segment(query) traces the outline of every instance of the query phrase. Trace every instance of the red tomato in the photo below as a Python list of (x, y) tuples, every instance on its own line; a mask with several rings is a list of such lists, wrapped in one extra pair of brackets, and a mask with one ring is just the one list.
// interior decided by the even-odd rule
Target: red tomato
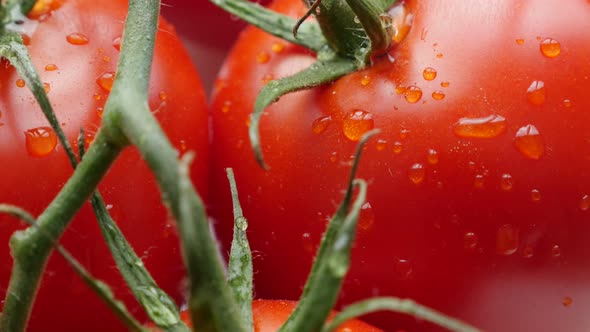
[[(127, 9), (127, 1), (70, 0), (66, 1), (44, 1), (58, 7), (25, 24), (28, 47), (34, 64), (47, 88), (49, 98), (69, 140), (75, 142), (80, 128), (85, 128), (90, 143), (100, 124), (102, 108), (108, 96), (119, 55), (117, 39), (121, 36)], [(64, 152), (28, 88), (24, 87), (16, 70), (5, 63), (0, 68), (0, 155), (3, 161), (0, 176), (0, 202), (18, 205), (37, 215), (43, 211), (73, 172)], [(166, 209), (161, 203), (159, 191), (151, 173), (135, 149), (127, 149), (109, 172), (100, 188), (111, 214), (159, 284), (176, 299), (181, 299), (181, 283), (184, 273), (178, 249), (178, 240)], [(208, 135), (204, 93), (198, 76), (187, 53), (166, 22), (162, 22), (157, 37), (150, 89), (150, 105), (173, 143), (180, 151), (193, 150), (199, 155), (192, 168), (193, 179), (201, 194), (206, 196), (207, 152)], [(59, 255), (52, 255), (32, 314), (28, 331), (43, 331), (54, 328), (64, 331), (126, 331), (113, 314), (79, 278)], [(61, 241), (95, 276), (111, 285), (118, 298), (125, 300), (130, 310), (135, 313), (141, 311), (121, 278), (102, 237), (90, 205), (85, 205), (77, 216)], [(8, 238), (16, 230), (25, 226), (7, 215), (0, 215), (0, 297), (4, 298), (12, 264), (8, 248)]]
[[(225, 12), (208, 0), (164, 0), (161, 9), (162, 15), (169, 19), (171, 23), (175, 25), (177, 33), (181, 36), (201, 74), (206, 90), (210, 90), (218, 70), (230, 48), (241, 30), (246, 26), (245, 22)], [(268, 4), (268, 0), (255, 1), (261, 4)]]
[[(254, 329), (255, 332), (276, 332), (288, 318), (295, 308), (298, 303), (294, 301), (274, 300), (254, 300), (252, 306)], [(353, 319), (346, 322), (337, 328), (335, 332), (380, 332), (383, 331), (361, 321)], [(188, 323), (190, 319), (188, 311), (183, 311), (181, 314), (183, 321)], [(332, 312), (330, 317), (334, 317), (337, 312)], [(154, 332), (159, 331), (158, 329), (152, 328)], [(154, 327), (150, 324), (148, 327)]]
[[(222, 69), (212, 103), (213, 133), (212, 211), (226, 244), (229, 240), (232, 219), (223, 167), (233, 167), (250, 225), (249, 233), (253, 252), (257, 252), (255, 285), (258, 297), (298, 298), (326, 222), (340, 202), (349, 170), (350, 157), (361, 134), (371, 128), (380, 128), (383, 132), (367, 146), (358, 176), (369, 181), (368, 198), (361, 218), (352, 264), (339, 302), (343, 304), (379, 294), (409, 297), (489, 331), (584, 331), (590, 329), (590, 247), (587, 240), (590, 234), (590, 101), (590, 2), (577, 0), (560, 3), (544, 0), (465, 1), (461, 0), (407, 0), (405, 4), (413, 22), (407, 37), (373, 66), (316, 89), (287, 95), (266, 110), (261, 122), (261, 145), (271, 171), (264, 171), (255, 163), (247, 134), (248, 117), (259, 89), (270, 79), (279, 78), (309, 65), (314, 59), (309, 53), (252, 28), (243, 33)], [(439, 331), (434, 326), (392, 314), (379, 314), (367, 320), (386, 330)], [(275, 3), (274, 9), (299, 17), (302, 13), (301, 0), (286, 0)]]

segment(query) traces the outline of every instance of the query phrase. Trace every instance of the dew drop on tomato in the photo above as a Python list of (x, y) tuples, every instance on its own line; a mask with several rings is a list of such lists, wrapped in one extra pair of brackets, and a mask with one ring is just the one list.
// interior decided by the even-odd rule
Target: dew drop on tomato
[(490, 115), (490, 116), (479, 118), (461, 118), (454, 126), (453, 130), (456, 136), (464, 138), (493, 138), (502, 134), (506, 129), (506, 120), (504, 117), (497, 115)]
[(113, 47), (117, 50), (120, 51), (121, 47), (121, 37), (119, 36), (117, 37), (115, 37), (112, 42)]
[(366, 86), (370, 84), (371, 82), (371, 77), (367, 75), (365, 75), (361, 78), (360, 82), (362, 86)]
[(81, 33), (72, 33), (68, 35), (67, 34), (66, 39), (70, 44), (75, 45), (85, 45), (89, 43), (89, 38), (85, 35)]
[(324, 132), (328, 127), (332, 120), (330, 116), (325, 116), (317, 119), (312, 122), (312, 131), (314, 134), (318, 134), (318, 135)]
[(415, 184), (419, 184), (423, 182), (425, 179), (426, 172), (425, 171), (424, 165), (419, 163), (415, 163), (409, 168), (408, 175), (411, 182)]
[(375, 147), (377, 151), (384, 151), (386, 148), (388, 143), (387, 140), (383, 139), (378, 139), (376, 143)]
[(539, 81), (537, 80), (532, 82), (530, 86), (528, 88), (526, 93), (527, 99), (531, 104), (536, 105), (541, 105), (545, 103), (546, 97), (546, 89), (543, 81)]
[(432, 93), (432, 98), (436, 100), (440, 100), (444, 99), (446, 95), (441, 91), (437, 90), (433, 92)]
[(403, 150), (403, 144), (401, 142), (397, 141), (393, 143), (392, 151), (396, 154), (400, 154)]
[(540, 46), (541, 53), (546, 57), (550, 58), (554, 58), (560, 55), (561, 51), (561, 44), (556, 40), (551, 38), (547, 38), (543, 40), (542, 39)]
[(404, 94), (405, 99), (410, 103), (415, 103), (419, 101), (422, 97), (423, 93), (422, 91), (419, 87), (415, 86), (410, 86), (405, 89)]
[(450, 86), (450, 82), (446, 81), (444, 81), (440, 83), (441, 87), (445, 87), (445, 88)]
[(517, 44), (519, 45), (523, 45), (525, 41), (525, 40), (521, 38), (517, 38), (516, 41)]
[(400, 139), (406, 139), (410, 133), (410, 130), (406, 129), (402, 129), (401, 131), (400, 129), (399, 135)]
[(43, 83), (44, 90), (47, 95), (49, 93), (51, 89), (51, 85), (48, 83)]
[(429, 149), (427, 153), (427, 160), (429, 164), (434, 165), (438, 164), (439, 160), (439, 156), (438, 152), (434, 149)]
[(500, 188), (504, 191), (510, 191), (513, 189), (514, 183), (513, 177), (509, 174), (502, 174), (500, 182)]
[(573, 107), (573, 102), (569, 99), (564, 99), (562, 103), (565, 108), (570, 109)]
[(531, 159), (536, 160), (540, 159), (544, 154), (545, 150), (545, 146), (542, 137), (539, 132), (535, 126), (530, 124), (520, 128), (517, 132), (514, 142), (515, 146), (520, 153), (527, 158)]
[(261, 64), (263, 64), (268, 63), (270, 59), (270, 55), (268, 52), (264, 51), (261, 51), (263, 52), (258, 53), (256, 57), (257, 62)]
[(226, 114), (230, 112), (232, 104), (232, 102), (228, 100), (224, 101), (221, 107), (221, 112), (224, 114)]
[(532, 203), (533, 202), (540, 202), (542, 198), (542, 196), (539, 190), (537, 189), (532, 189), (530, 195)]
[(551, 255), (553, 258), (557, 258), (561, 256), (561, 248), (560, 246), (556, 244), (557, 245), (553, 245), (551, 249)]
[(527, 245), (522, 249), (522, 253), (521, 254), (523, 258), (532, 258), (534, 254), (534, 249), (531, 245)]
[(570, 307), (573, 303), (573, 299), (569, 296), (567, 296), (562, 299), (562, 303), (564, 307)]
[(53, 64), (48, 64), (45, 66), (45, 70), (48, 71), (54, 71), (58, 69), (57, 65)]
[(106, 91), (110, 92), (112, 88), (115, 78), (115, 73), (113, 72), (106, 72), (102, 74), (102, 75), (98, 77), (96, 81), (99, 86)]
[(508, 225), (503, 225), (498, 229), (496, 239), (496, 250), (498, 254), (504, 255), (508, 256), (513, 254), (517, 251), (519, 244), (519, 231), (514, 226), (507, 224)]
[(589, 195), (585, 195), (580, 199), (579, 206), (580, 210), (585, 211), (589, 210), (590, 208), (590, 197)]
[(284, 43), (276, 42), (271, 46), (271, 50), (275, 53), (281, 53), (285, 49), (285, 45)]
[(334, 151), (335, 152), (331, 152), (329, 158), (330, 162), (335, 163), (338, 159), (338, 153)]
[(402, 85), (398, 85), (395, 89), (396, 94), (403, 94), (406, 90), (407, 88), (406, 87)]
[(22, 79), (17, 79), (15, 83), (17, 87), (21, 88), (24, 87), (25, 87), (26, 84), (24, 80)]
[(57, 137), (52, 128), (48, 127), (39, 127), (28, 130), (24, 133), (25, 135), (25, 143), (27, 151), (31, 156), (38, 157), (45, 157), (53, 152), (57, 144)]
[(371, 229), (374, 224), (375, 220), (375, 214), (371, 205), (370, 202), (366, 202), (362, 205), (358, 222), (358, 228), (362, 231), (367, 231)]
[(50, 12), (60, 8), (64, 1), (58, 0), (37, 0), (34, 5), (27, 15), (28, 18), (42, 20), (52, 13)]
[(476, 189), (483, 189), (484, 187), (484, 176), (480, 174), (479, 174), (477, 175), (476, 175), (474, 180), (473, 187)]
[(406, 259), (400, 259), (402, 258), (395, 260), (394, 267), (394, 272), (398, 279), (402, 280), (406, 280), (411, 278), (414, 269), (413, 264), (410, 260)]
[(158, 96), (161, 101), (163, 101), (167, 100), (168, 95), (167, 94), (165, 91), (160, 91)]
[(343, 133), (349, 140), (354, 141), (359, 141), (365, 133), (373, 129), (374, 127), (374, 121), (371, 114), (365, 111), (356, 109), (346, 114), (343, 123)]
[(466, 232), (463, 237), (463, 245), (465, 249), (466, 250), (471, 251), (475, 251), (479, 242), (479, 239), (477, 235), (473, 232)]
[(437, 76), (437, 72), (434, 68), (428, 67), (424, 69), (422, 75), (423, 73), (423, 78), (428, 81), (430, 81), (434, 80)]
[(101, 118), (103, 117), (104, 109), (103, 107), (98, 107), (96, 110), (97, 115), (100, 119)]
[(303, 233), (302, 236), (302, 245), (304, 250), (309, 253), (313, 253), (314, 249), (314, 244), (310, 233)]

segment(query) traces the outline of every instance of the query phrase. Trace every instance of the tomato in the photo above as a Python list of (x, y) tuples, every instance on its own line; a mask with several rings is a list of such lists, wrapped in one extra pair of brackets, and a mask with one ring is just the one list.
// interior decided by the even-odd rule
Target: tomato
[[(288, 318), (295, 308), (298, 303), (294, 301), (276, 300), (254, 300), (252, 304), (252, 308), (254, 328), (254, 332), (276, 332)], [(355, 319), (346, 322), (340, 326), (334, 331), (338, 332), (380, 332), (381, 330), (363, 322)], [(188, 311), (183, 311), (181, 315), (184, 322), (190, 322), (190, 316)], [(337, 313), (333, 312), (330, 317), (332, 317)], [(155, 332), (159, 330), (151, 328)]]
[[(314, 61), (313, 54), (252, 28), (243, 33), (222, 68), (212, 102), (213, 132), (212, 212), (224, 241), (228, 243), (232, 219), (222, 169), (233, 166), (247, 216), (252, 250), (258, 254), (254, 265), (256, 294), (263, 298), (298, 298), (326, 222), (341, 199), (352, 153), (361, 134), (373, 127), (383, 131), (366, 147), (358, 176), (369, 181), (368, 198), (361, 217), (352, 264), (339, 301), (340, 305), (376, 295), (408, 297), (489, 331), (586, 331), (590, 325), (590, 247), (587, 240), (590, 234), (590, 96), (590, 3), (580, 0), (556, 3), (545, 0), (466, 1), (458, 0), (407, 0), (404, 5), (413, 23), (405, 39), (369, 68), (343, 77), (332, 84), (284, 96), (265, 111), (261, 121), (261, 144), (269, 172), (256, 165), (247, 135), (249, 117), (257, 93), (266, 82), (300, 70)], [(439, 331), (434, 326), (393, 314), (378, 314), (366, 320), (389, 331)], [(304, 11), (298, 0), (277, 1), (273, 8), (299, 18)]]
[[(86, 140), (89, 144), (101, 123), (102, 108), (108, 96), (119, 55), (118, 39), (121, 35), (127, 10), (127, 1), (68, 0), (51, 2), (58, 8), (24, 24), (25, 37), (32, 60), (46, 86), (49, 98), (69, 140), (76, 143), (79, 129), (84, 128), (87, 134)], [(71, 175), (72, 170), (63, 150), (33, 97), (14, 69), (5, 62), (0, 68), (0, 158), (3, 162), (0, 177), (0, 202), (18, 205), (36, 215), (40, 214)], [(159, 191), (153, 176), (135, 149), (128, 149), (121, 155), (99, 188), (111, 214), (160, 286), (177, 300), (181, 298), (181, 280), (184, 274), (174, 227), (165, 207), (161, 204)], [(186, 51), (168, 23), (161, 22), (157, 39), (152, 71), (149, 103), (171, 141), (180, 151), (195, 150), (198, 156), (192, 167), (193, 179), (200, 193), (206, 197), (206, 176), (208, 169), (208, 135), (204, 93), (197, 73)], [(61, 331), (126, 331), (113, 314), (80, 279), (60, 256), (56, 254), (50, 258), (32, 314), (28, 331), (45, 331), (56, 327)], [(123, 299), (133, 314), (141, 311), (121, 278), (102, 237), (91, 208), (85, 204), (60, 242), (96, 276), (111, 285), (118, 298)], [(4, 298), (12, 265), (7, 240), (14, 231), (25, 226), (10, 217), (0, 214), (0, 297)]]
[[(203, 82), (207, 90), (211, 88), (216, 75), (228, 51), (242, 29), (246, 26), (245, 22), (236, 18), (225, 12), (208, 0), (169, 0), (164, 2), (161, 8), (162, 15), (169, 19), (187, 46), (195, 64), (197, 65), (202, 76)], [(256, 2), (263, 5), (268, 3), (268, 0), (261, 0)]]

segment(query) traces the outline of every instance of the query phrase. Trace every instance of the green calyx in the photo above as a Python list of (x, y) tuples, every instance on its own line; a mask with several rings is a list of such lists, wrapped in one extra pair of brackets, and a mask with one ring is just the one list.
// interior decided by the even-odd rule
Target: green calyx
[[(264, 109), (287, 93), (311, 88), (331, 82), (347, 74), (364, 68), (370, 64), (372, 58), (385, 54), (390, 47), (393, 33), (391, 18), (386, 12), (397, 0), (324, 0), (306, 1), (309, 11), (299, 20), (274, 12), (260, 5), (243, 0), (210, 0), (215, 4), (230, 13), (269, 33), (288, 41), (302, 46), (316, 53), (318, 61), (306, 69), (292, 76), (271, 81), (259, 92), (252, 115), (249, 136), (256, 159), (262, 167), (267, 168), (261, 149), (259, 130), (259, 121)], [(317, 22), (305, 21), (309, 15), (314, 15)]]

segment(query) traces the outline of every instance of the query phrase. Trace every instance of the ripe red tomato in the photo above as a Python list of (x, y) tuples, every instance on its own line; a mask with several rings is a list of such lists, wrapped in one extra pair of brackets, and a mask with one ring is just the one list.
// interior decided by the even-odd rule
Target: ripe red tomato
[[(276, 300), (254, 300), (252, 304), (252, 308), (254, 328), (254, 332), (276, 332), (288, 318), (295, 308), (298, 303), (294, 301)], [(354, 319), (346, 322), (337, 328), (335, 332), (380, 332), (381, 330), (359, 320)], [(190, 319), (188, 311), (183, 311), (181, 314), (183, 321), (188, 323)], [(154, 332), (159, 331), (158, 329), (152, 328)], [(331, 318), (337, 313), (332, 312)], [(147, 327), (153, 327), (153, 324)]]
[[(25, 37), (33, 62), (46, 86), (50, 100), (69, 140), (75, 142), (80, 128), (85, 128), (89, 143), (100, 125), (102, 108), (108, 96), (119, 55), (118, 39), (121, 35), (127, 10), (127, 0), (102, 1), (86, 0), (44, 1), (53, 11), (31, 15), (39, 18), (25, 23)], [(4, 63), (0, 68), (0, 157), (3, 161), (0, 176), (0, 202), (18, 205), (38, 216), (73, 172), (64, 152), (29, 90), (24, 85), (14, 68)], [(166, 210), (160, 201), (160, 194), (153, 177), (135, 149), (126, 150), (106, 177), (100, 188), (111, 214), (159, 284), (177, 300), (181, 297), (180, 283), (184, 273), (178, 249), (178, 240)], [(192, 167), (193, 179), (201, 194), (205, 196), (208, 153), (208, 135), (204, 93), (197, 73), (187, 53), (167, 22), (161, 22), (157, 40), (150, 87), (150, 105), (173, 143), (180, 151), (195, 150), (198, 156)], [(32, 315), (28, 331), (44, 331), (56, 327), (61, 331), (125, 331), (110, 310), (84, 284), (59, 255), (52, 255)], [(111, 285), (118, 298), (123, 299), (133, 313), (141, 311), (120, 276), (101, 235), (91, 208), (87, 205), (82, 208), (61, 241), (95, 276)], [(4, 214), (0, 217), (0, 298), (4, 298), (12, 264), (8, 248), (8, 239), (13, 232), (25, 226)]]
[[(245, 22), (236, 18), (225, 12), (208, 0), (168, 0), (163, 2), (161, 9), (162, 15), (171, 22), (189, 50), (194, 62), (198, 67), (206, 90), (210, 90), (223, 60), (242, 29), (246, 26)], [(269, 0), (261, 0), (256, 2), (263, 5), (269, 3)]]
[[(252, 28), (243, 33), (222, 69), (212, 103), (213, 133), (212, 213), (216, 220), (227, 244), (232, 220), (222, 168), (233, 166), (244, 203), (244, 213), (249, 218), (252, 249), (257, 252), (255, 285), (258, 296), (297, 299), (327, 220), (341, 199), (352, 153), (360, 134), (374, 127), (383, 131), (366, 149), (358, 176), (369, 181), (368, 198), (361, 219), (351, 267), (340, 300), (341, 305), (378, 294), (409, 297), (489, 331), (586, 331), (590, 326), (590, 247), (587, 240), (590, 234), (590, 97), (590, 3), (580, 0), (559, 3), (545, 0), (466, 1), (458, 0), (409, 0), (404, 3), (413, 22), (406, 38), (373, 66), (316, 89), (287, 95), (266, 110), (261, 122), (261, 145), (270, 170), (265, 172), (255, 163), (247, 134), (248, 117), (259, 89), (270, 79), (279, 78), (309, 65), (314, 59), (309, 53)], [(392, 314), (378, 314), (367, 321), (387, 330), (438, 331), (434, 326)], [(301, 1), (286, 0), (275, 3), (274, 9), (296, 16), (302, 16)]]

